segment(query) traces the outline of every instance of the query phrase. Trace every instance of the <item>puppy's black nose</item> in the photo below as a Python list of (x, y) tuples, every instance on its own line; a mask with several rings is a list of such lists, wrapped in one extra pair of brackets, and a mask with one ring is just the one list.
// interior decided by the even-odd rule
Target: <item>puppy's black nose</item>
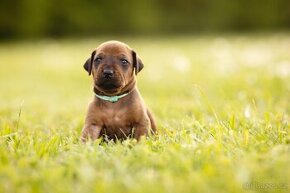
[(113, 77), (114, 73), (115, 72), (111, 69), (104, 69), (103, 72), (103, 76), (107, 78), (109, 78)]

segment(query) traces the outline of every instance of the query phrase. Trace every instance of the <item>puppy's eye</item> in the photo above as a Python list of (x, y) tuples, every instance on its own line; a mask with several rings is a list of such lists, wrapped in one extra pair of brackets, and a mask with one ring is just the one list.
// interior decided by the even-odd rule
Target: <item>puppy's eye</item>
[(129, 64), (128, 60), (127, 60), (123, 58), (123, 59), (120, 60), (122, 64), (122, 65), (126, 65)]
[(96, 64), (99, 64), (102, 60), (102, 58), (101, 57), (97, 57), (95, 60)]

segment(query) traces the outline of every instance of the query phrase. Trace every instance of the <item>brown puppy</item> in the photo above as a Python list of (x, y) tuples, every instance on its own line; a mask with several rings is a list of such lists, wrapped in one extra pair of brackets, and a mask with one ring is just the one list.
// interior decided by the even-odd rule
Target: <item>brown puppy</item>
[(89, 105), (89, 107), (81, 137), (82, 141), (86, 141), (89, 137), (94, 140), (102, 136), (110, 140), (125, 139), (129, 137), (133, 137), (139, 141), (142, 136), (146, 136), (150, 133), (156, 133), (156, 126), (152, 115), (146, 107), (144, 102), (136, 86), (136, 74), (141, 71), (143, 67), (143, 63), (133, 50), (127, 45), (118, 41), (109, 41), (102, 44), (93, 51), (90, 57), (83, 66), (90, 76), (92, 73), (93, 79), (95, 96), (93, 101)]

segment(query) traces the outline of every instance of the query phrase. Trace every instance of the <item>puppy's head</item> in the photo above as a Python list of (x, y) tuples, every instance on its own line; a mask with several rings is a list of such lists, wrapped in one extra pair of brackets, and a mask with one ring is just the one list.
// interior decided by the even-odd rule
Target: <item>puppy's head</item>
[(135, 80), (135, 76), (142, 70), (143, 66), (142, 62), (135, 52), (129, 46), (124, 43), (117, 41), (109, 41), (105, 42), (96, 48), (92, 53), (90, 58), (85, 62), (84, 67), (88, 74), (93, 76), (94, 84), (94, 88), (106, 94), (118, 94), (126, 85)]

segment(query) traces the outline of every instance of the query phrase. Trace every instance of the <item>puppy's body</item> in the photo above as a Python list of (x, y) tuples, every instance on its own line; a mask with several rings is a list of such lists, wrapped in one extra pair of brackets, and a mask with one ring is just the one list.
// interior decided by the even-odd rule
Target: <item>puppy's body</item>
[[(94, 91), (96, 96), (90, 104), (82, 133), (82, 140), (86, 141), (89, 136), (93, 140), (103, 136), (109, 139), (125, 139), (132, 136), (138, 140), (144, 135), (148, 135), (150, 131), (155, 134), (156, 130), (156, 126), (152, 116), (145, 104), (136, 86), (136, 74), (143, 68), (143, 64), (134, 51), (125, 44), (117, 41), (110, 41), (102, 44), (93, 52), (91, 57), (84, 66), (88, 72), (93, 74), (94, 86)], [(120, 97), (117, 101), (113, 101), (104, 100), (103, 96), (108, 98), (113, 97)]]

